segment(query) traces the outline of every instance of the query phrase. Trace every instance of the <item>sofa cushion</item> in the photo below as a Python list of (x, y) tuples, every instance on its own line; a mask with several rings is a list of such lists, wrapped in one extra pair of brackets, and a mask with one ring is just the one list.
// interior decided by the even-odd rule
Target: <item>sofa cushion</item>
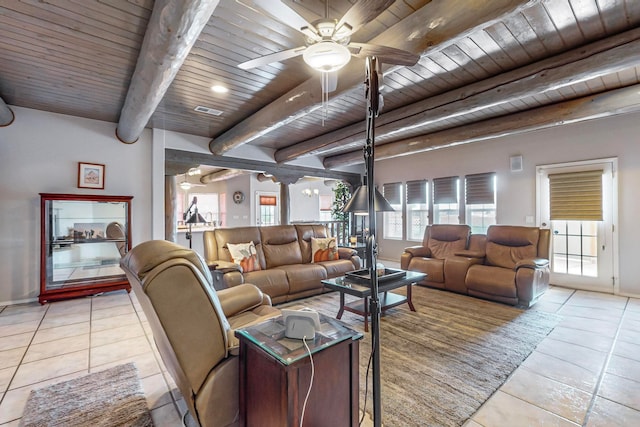
[(312, 237), (311, 239), (312, 253), (311, 262), (314, 263), (325, 261), (331, 261), (339, 259), (339, 254), (337, 249), (337, 245), (336, 238), (332, 237), (324, 238), (318, 238)]
[(274, 226), (260, 227), (260, 231), (262, 239), (262, 247), (265, 258), (266, 268), (269, 269), (284, 265), (298, 264), (302, 263), (302, 256), (296, 230), (294, 226)]
[(261, 290), (272, 298), (272, 303), (278, 303), (284, 301), (284, 297), (289, 293), (289, 284), (285, 272), (280, 270), (260, 270), (243, 274), (244, 282), (256, 285)]
[(256, 249), (253, 241), (250, 242), (237, 244), (227, 243), (227, 246), (234, 263), (239, 264), (243, 271), (246, 272), (261, 270), (257, 255)]
[(296, 224), (295, 226), (298, 236), (298, 241), (300, 246), (302, 257), (302, 263), (312, 263), (312, 248), (311, 237), (320, 238), (331, 237), (328, 236), (326, 227), (322, 225), (312, 224)]
[(466, 250), (471, 227), (467, 225), (459, 225), (437, 224), (428, 227), (426, 232), (427, 236), (426, 246), (431, 252), (430, 258), (444, 259), (449, 256), (454, 256), (456, 251)]
[(509, 269), (499, 268), (483, 265), (472, 265), (467, 272), (466, 281), (466, 285), (469, 290), (474, 290), (487, 295), (493, 295), (510, 298), (517, 298), (517, 290), (515, 280), (515, 272)]
[(487, 233), (486, 254), (486, 264), (505, 268), (509, 269), (513, 269), (518, 262), (524, 259), (531, 259), (537, 257), (537, 248), (539, 236), (539, 229), (534, 227), (510, 226), (490, 226)]
[(316, 264), (296, 264), (292, 265), (284, 265), (276, 268), (273, 270), (282, 271), (286, 274), (289, 285), (289, 295), (314, 289), (320, 290), (323, 288), (318, 286), (319, 282), (327, 278), (327, 270), (322, 265)]
[(426, 273), (428, 281), (442, 283), (444, 282), (444, 259), (438, 259), (418, 257), (415, 257), (410, 260), (408, 270)]
[(328, 278), (332, 278), (341, 276), (345, 273), (354, 270), (354, 264), (350, 260), (342, 259), (331, 261), (323, 261), (318, 264), (325, 268)]

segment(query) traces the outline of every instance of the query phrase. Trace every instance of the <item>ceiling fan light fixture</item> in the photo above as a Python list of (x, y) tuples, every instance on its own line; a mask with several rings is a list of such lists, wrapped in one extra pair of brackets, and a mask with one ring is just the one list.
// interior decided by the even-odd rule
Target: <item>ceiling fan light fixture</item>
[(189, 182), (185, 181), (184, 181), (179, 184), (179, 185), (182, 190), (189, 190), (191, 188), (191, 184)]
[(308, 47), (303, 54), (303, 58), (306, 63), (313, 68), (322, 72), (331, 72), (339, 70), (347, 64), (350, 60), (351, 54), (348, 48), (343, 45), (330, 41), (322, 41)]

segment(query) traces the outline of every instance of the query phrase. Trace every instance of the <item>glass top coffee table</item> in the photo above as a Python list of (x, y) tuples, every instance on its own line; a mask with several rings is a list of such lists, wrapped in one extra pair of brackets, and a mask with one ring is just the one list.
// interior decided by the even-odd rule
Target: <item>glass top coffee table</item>
[[(370, 298), (372, 294), (370, 285), (371, 284), (356, 277), (350, 277), (348, 275), (340, 277), (322, 280), (323, 285), (340, 293), (340, 307), (336, 317), (340, 320), (345, 310), (360, 315), (364, 316), (364, 330), (368, 333), (368, 326)], [(412, 271), (396, 270), (386, 269), (393, 272), (387, 280), (383, 276), (378, 279), (379, 297), (380, 305), (383, 312), (388, 309), (406, 303), (412, 311), (416, 311), (413, 305), (411, 288), (413, 283), (423, 280), (427, 274)], [(345, 294), (353, 295), (359, 298), (358, 300), (345, 305)], [(391, 291), (406, 285), (406, 296), (393, 293)]]

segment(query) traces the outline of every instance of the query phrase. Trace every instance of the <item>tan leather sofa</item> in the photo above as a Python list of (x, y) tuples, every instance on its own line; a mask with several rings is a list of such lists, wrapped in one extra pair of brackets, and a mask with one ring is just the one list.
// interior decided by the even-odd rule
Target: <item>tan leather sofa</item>
[(467, 225), (442, 225), (429, 225), (425, 229), (422, 245), (418, 245), (405, 248), (400, 260), (401, 269), (426, 273), (426, 278), (419, 284), (443, 289), (456, 290), (453, 283), (445, 281), (445, 258), (454, 256), (456, 252), (468, 249), (469, 239), (471, 228)]
[[(423, 246), (407, 248), (401, 258), (401, 265), (403, 269), (419, 271), (433, 275), (419, 284), (422, 284), (513, 305), (531, 307), (549, 286), (549, 268), (550, 230), (531, 227), (500, 225), (493, 225), (489, 227), (486, 235), (476, 234), (469, 235), (466, 249), (458, 250), (466, 225), (448, 225), (442, 227), (455, 227), (439, 231), (440, 226), (433, 225), (426, 228)], [(449, 250), (431, 252), (428, 245)], [(443, 257), (439, 259), (424, 258), (429, 255)], [(435, 236), (440, 236), (434, 243), (430, 240)], [(456, 241), (456, 229), (459, 234)]]
[(121, 264), (150, 324), (156, 345), (163, 361), (178, 387), (193, 417), (202, 427), (239, 425), (239, 358), (237, 354), (237, 340), (233, 333), (235, 329), (279, 315), (279, 311), (271, 306), (270, 299), (255, 286), (246, 284), (216, 293), (212, 286), (212, 277), (203, 259), (193, 251), (171, 242), (156, 240), (142, 243), (136, 246), (121, 260)]
[(469, 295), (494, 300), (513, 305), (531, 307), (548, 288), (549, 284), (549, 272), (550, 230), (532, 227), (495, 225), (488, 228), (486, 239), (485, 252), (483, 258), (478, 258), (478, 254), (469, 254), (474, 261), (470, 263), (465, 278), (465, 284)]
[[(270, 296), (274, 304), (280, 303), (321, 293), (325, 290), (320, 280), (342, 276), (345, 272), (361, 269), (361, 260), (356, 251), (349, 248), (338, 248), (339, 259), (315, 263), (311, 263), (311, 238), (322, 238), (329, 237), (325, 226), (310, 224), (255, 227), (221, 228), (204, 232), (204, 257), (208, 265), (216, 267), (212, 271), (217, 289), (233, 287), (245, 283), (252, 283)], [(237, 244), (254, 242), (260, 270), (245, 272), (238, 264), (234, 263), (228, 248), (227, 244)]]

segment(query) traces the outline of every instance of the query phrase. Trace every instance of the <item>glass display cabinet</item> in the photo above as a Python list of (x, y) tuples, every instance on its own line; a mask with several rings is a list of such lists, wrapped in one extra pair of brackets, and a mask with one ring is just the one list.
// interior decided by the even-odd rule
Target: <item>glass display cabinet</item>
[(130, 286), (119, 264), (121, 257), (131, 249), (131, 235), (130, 224), (132, 196), (77, 195), (41, 193), (41, 288), (39, 298), (40, 303), (122, 289), (130, 290)]

